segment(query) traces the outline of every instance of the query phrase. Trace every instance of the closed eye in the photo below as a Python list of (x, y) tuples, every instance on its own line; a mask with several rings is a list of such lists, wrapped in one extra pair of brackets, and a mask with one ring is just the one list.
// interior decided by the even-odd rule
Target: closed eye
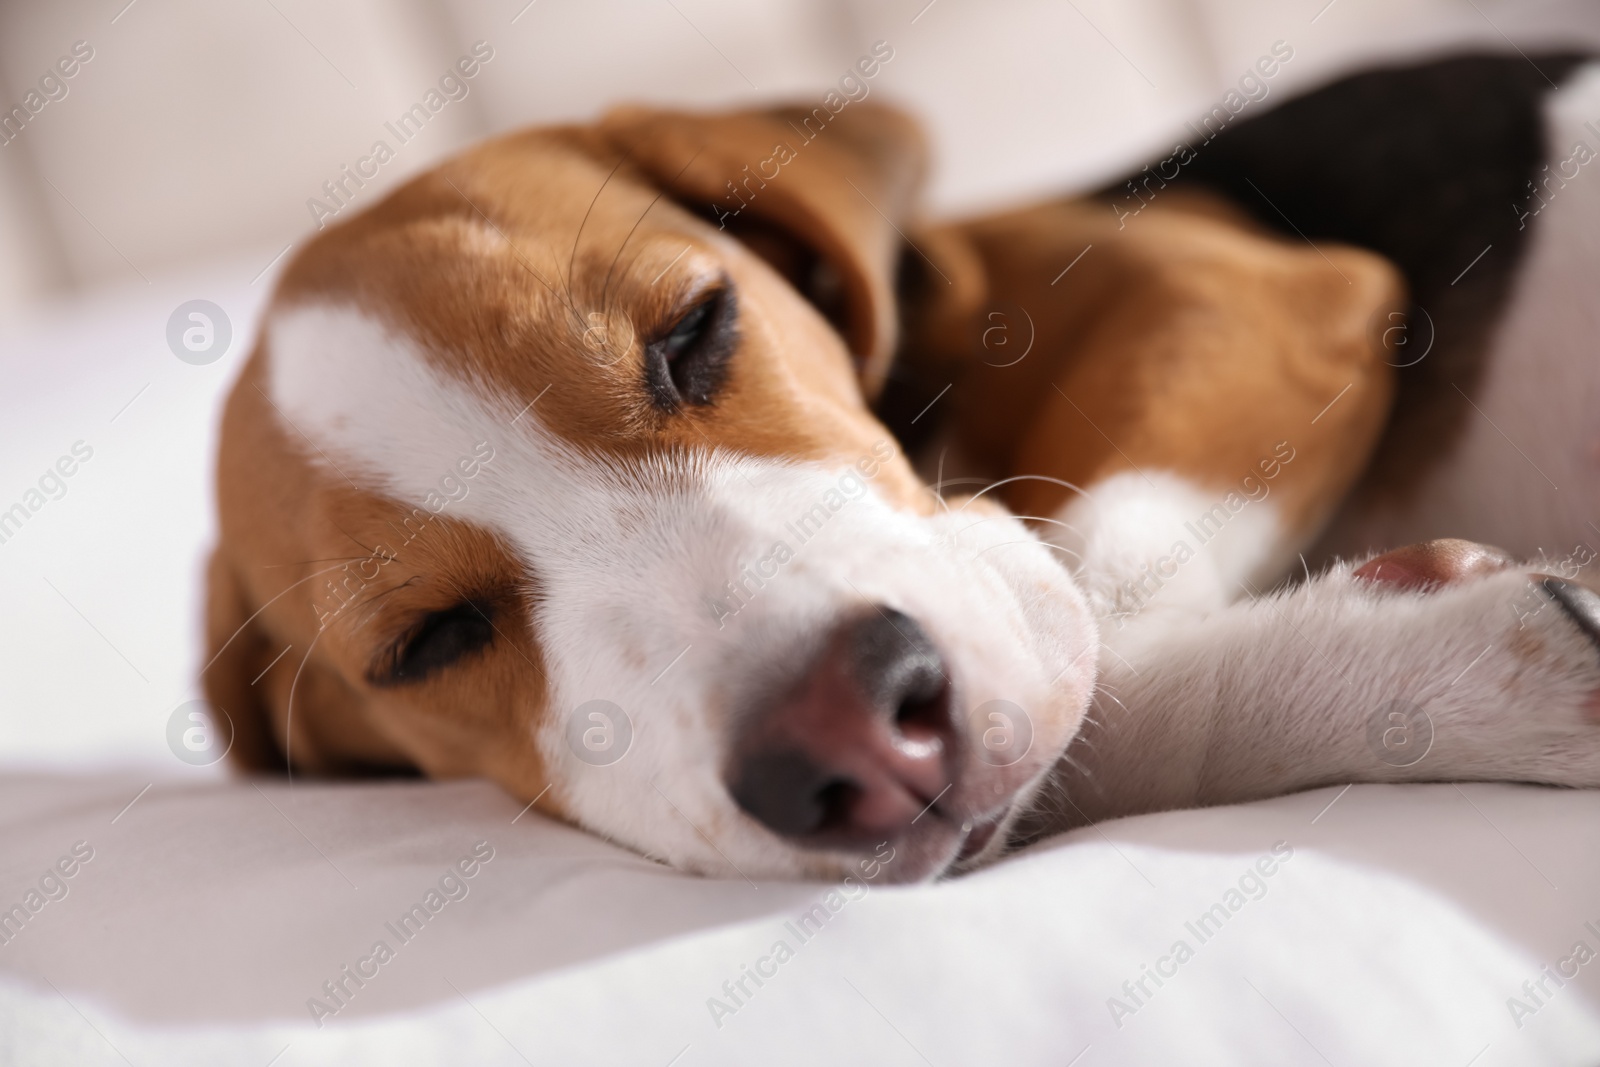
[(684, 403), (699, 406), (711, 404), (725, 379), (730, 361), (738, 341), (736, 297), (731, 285), (724, 284), (675, 319), (662, 334), (647, 344), (645, 351), (646, 380), (653, 402), (663, 411), (675, 411)]
[(489, 645), (495, 636), (492, 621), (493, 605), (486, 601), (468, 600), (443, 610), (430, 613), (387, 650), (369, 673), (369, 681), (376, 686), (385, 687), (416, 683), (452, 665)]

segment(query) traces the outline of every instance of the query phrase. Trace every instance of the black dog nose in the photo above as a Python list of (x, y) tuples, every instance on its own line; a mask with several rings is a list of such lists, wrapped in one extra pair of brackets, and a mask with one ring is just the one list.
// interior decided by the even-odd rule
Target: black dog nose
[(812, 847), (866, 848), (901, 835), (951, 785), (958, 735), (951, 713), (950, 688), (941, 656), (925, 631), (912, 618), (891, 609), (875, 608), (836, 627), (799, 684), (770, 706), (757, 711), (736, 741), (729, 788), (738, 805), (770, 829)]

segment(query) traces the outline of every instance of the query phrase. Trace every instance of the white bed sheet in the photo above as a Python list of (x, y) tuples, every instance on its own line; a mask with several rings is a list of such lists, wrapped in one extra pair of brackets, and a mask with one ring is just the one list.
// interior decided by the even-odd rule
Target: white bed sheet
[[(8, 908), (74, 847), (93, 855), (0, 950), (0, 1062), (11, 1064), (242, 1064), (548, 1063), (715, 1064), (1356, 1064), (1593, 1065), (1600, 1056), (1599, 962), (1533, 1006), (1521, 986), (1584, 944), (1600, 947), (1600, 852), (1593, 848), (1600, 794), (1488, 785), (1329, 789), (1247, 806), (1137, 818), (1075, 833), (966, 879), (921, 888), (853, 887), (830, 901), (828, 886), (710, 881), (680, 874), (528, 813), (486, 783), (162, 783), (108, 775), (19, 777), (0, 786), (0, 908)], [(433, 901), (426, 898), (452, 864), (476, 852), (491, 857)], [(339, 1002), (323, 992), (347, 964), (371, 975)], [(401, 941), (395, 923), (415, 903), (438, 911)], [(1167, 978), (1126, 990), (1158, 965)], [(362, 964), (382, 940), (393, 958)], [(794, 954), (761, 963), (781, 940)], [(745, 970), (759, 964), (767, 976), (758, 988)], [(1534, 1009), (1513, 1019), (1510, 996)]]

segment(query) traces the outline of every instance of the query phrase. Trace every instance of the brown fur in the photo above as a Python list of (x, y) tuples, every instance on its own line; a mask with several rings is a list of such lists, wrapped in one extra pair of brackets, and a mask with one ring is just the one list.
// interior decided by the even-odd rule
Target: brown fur
[[(1320, 527), (1363, 468), (1382, 429), (1394, 388), (1393, 373), (1369, 338), (1371, 317), (1404, 293), (1398, 273), (1382, 258), (1354, 248), (1290, 243), (1263, 232), (1216, 197), (1174, 192), (1122, 229), (1104, 203), (1068, 199), (952, 226), (947, 234), (970, 242), (986, 267), (989, 298), (961, 329), (922, 334), (924, 357), (941, 361), (956, 380), (951, 396), (960, 444), (994, 477), (1036, 473), (1087, 486), (1121, 470), (1170, 471), (1219, 492), (1236, 485), (1284, 440), (1298, 453), (1276, 488), (1285, 517), (1301, 540)], [(1039, 480), (1009, 486), (1005, 500), (1020, 514), (1049, 515), (1067, 501), (1068, 490)], [(1036, 333), (1030, 356), (1013, 366), (995, 366), (1017, 358), (1027, 323), (1025, 311)], [(1003, 323), (1009, 348), (986, 348), (982, 332)]]

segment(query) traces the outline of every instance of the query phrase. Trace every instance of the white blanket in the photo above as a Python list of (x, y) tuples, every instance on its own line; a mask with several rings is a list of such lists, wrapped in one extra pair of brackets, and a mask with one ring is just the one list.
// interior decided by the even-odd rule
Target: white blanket
[(1600, 927), (1600, 795), (1497, 785), (1331, 789), (1242, 807), (1137, 818), (1078, 832), (969, 878), (917, 888), (712, 882), (680, 874), (538, 817), (484, 783), (147, 785), (141, 777), (22, 777), (0, 786), (0, 908), (41, 905), (0, 944), (0, 1064), (176, 1064), (619, 1063), (664, 1065), (785, 1063), (1078, 1064), (1594, 1065), (1600, 1053)]

